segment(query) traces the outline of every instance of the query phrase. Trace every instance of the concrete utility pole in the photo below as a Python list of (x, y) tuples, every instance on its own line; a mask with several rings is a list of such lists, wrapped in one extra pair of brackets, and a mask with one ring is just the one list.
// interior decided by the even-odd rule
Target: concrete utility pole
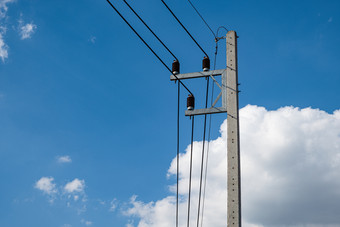
[[(209, 71), (198, 72), (182, 74), (176, 74), (177, 78), (171, 74), (170, 80), (181, 79), (188, 79), (204, 77), (211, 77), (216, 84), (221, 89), (220, 93), (210, 108), (200, 109), (186, 110), (184, 115), (189, 116), (208, 114), (223, 113), (227, 112), (228, 115), (227, 120), (227, 162), (228, 166), (227, 173), (227, 189), (228, 193), (227, 206), (227, 227), (241, 227), (241, 190), (240, 165), (239, 124), (238, 87), (237, 49), (237, 36), (235, 31), (229, 31), (226, 36), (226, 47), (227, 65), (226, 69)], [(222, 96), (222, 107), (215, 107), (217, 102)], [(222, 83), (221, 85), (216, 81), (215, 76), (219, 76), (220, 74)]]
[(227, 174), (227, 178), (228, 199), (227, 203), (228, 215), (228, 227), (241, 227), (241, 197), (240, 158), (239, 119), (238, 90), (238, 79), (237, 56), (237, 36), (235, 31), (229, 31), (226, 36), (227, 56), (227, 111), (228, 115), (227, 122), (227, 153), (228, 151), (227, 158), (228, 167)]

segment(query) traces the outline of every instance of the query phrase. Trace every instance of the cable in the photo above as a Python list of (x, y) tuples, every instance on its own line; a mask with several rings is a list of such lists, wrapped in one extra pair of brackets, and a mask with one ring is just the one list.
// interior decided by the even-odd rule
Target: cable
[(178, 222), (179, 204), (179, 167), (179, 154), (180, 146), (179, 148), (180, 138), (180, 130), (179, 132), (180, 124), (180, 83), (178, 83), (178, 92), (177, 109), (177, 170), (176, 177), (177, 175), (176, 192), (176, 227), (178, 227)]
[(162, 2), (173, 16), (182, 27), (187, 33), (196, 44), (201, 50), (205, 55), (207, 57), (209, 57), (205, 51), (203, 49), (193, 37), (186, 28), (180, 21), (169, 7), (164, 1), (165, 0), (161, 0)]
[[(202, 151), (201, 168), (200, 180), (199, 195), (198, 207), (197, 222), (197, 227), (199, 227), (200, 209), (201, 198), (202, 184), (203, 172), (204, 154), (205, 141), (206, 131), (206, 124), (207, 114), (204, 114), (204, 122), (203, 139)], [(208, 100), (209, 82), (209, 77), (207, 77), (207, 81), (206, 98), (206, 102), (205, 107), (206, 109), (208, 104)]]
[(206, 25), (209, 29), (215, 38), (216, 38), (216, 36), (212, 29), (211, 28), (200, 13), (199, 12), (190, 0), (188, 0), (188, 1), (193, 8), (196, 12)]
[(141, 40), (149, 49), (158, 59), (167, 69), (181, 84), (189, 93), (193, 95), (193, 94), (178, 77), (174, 74), (173, 74), (171, 70), (164, 62), (155, 52), (146, 42), (138, 33), (129, 23), (122, 15), (113, 5), (109, 0), (106, 1), (111, 5), (111, 6), (124, 21), (134, 32)]
[[(211, 129), (212, 114), (210, 114), (209, 117), (208, 136), (208, 143), (206, 157), (205, 171), (204, 178), (204, 182), (203, 195), (202, 208), (202, 212), (201, 217), (202, 215), (201, 222), (201, 227), (203, 226), (204, 213), (205, 205), (205, 199), (206, 187), (208, 168), (208, 163), (210, 147)], [(216, 61), (218, 50), (218, 40), (216, 40), (215, 50), (214, 59), (214, 66), (213, 70), (217, 69), (216, 68)], [(215, 85), (214, 81), (212, 81), (212, 85), (211, 102), (211, 106), (213, 102), (214, 90), (214, 85)], [(218, 30), (217, 33), (218, 35)]]
[(218, 33), (221, 28), (225, 29), (227, 32), (229, 31), (226, 27), (222, 26), (221, 26), (217, 29), (216, 36), (218, 36)]
[(190, 163), (190, 167), (189, 180), (189, 184), (188, 201), (188, 208), (187, 223), (187, 227), (189, 227), (190, 221), (190, 205), (191, 193), (191, 189), (192, 173), (192, 167), (193, 151), (193, 144), (194, 128), (194, 116), (192, 116), (192, 123), (191, 140), (191, 146)]
[(176, 60), (178, 60), (177, 58), (169, 49), (161, 40), (153, 31), (145, 22), (136, 12), (127, 2), (126, 0), (123, 0), (124, 2), (130, 9), (138, 18), (148, 29), (157, 39), (166, 49)]

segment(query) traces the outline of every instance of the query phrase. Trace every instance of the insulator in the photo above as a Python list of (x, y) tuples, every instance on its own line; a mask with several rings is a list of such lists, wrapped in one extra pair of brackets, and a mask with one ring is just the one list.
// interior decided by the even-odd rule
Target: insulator
[(209, 57), (205, 56), (202, 62), (202, 65), (203, 71), (209, 71), (210, 69), (210, 61)]
[(180, 72), (180, 64), (178, 60), (177, 59), (173, 61), (172, 66), (172, 73), (175, 74), (179, 74)]
[(195, 106), (195, 99), (193, 95), (192, 94), (188, 94), (190, 95), (187, 97), (187, 109), (189, 110), (193, 110)]

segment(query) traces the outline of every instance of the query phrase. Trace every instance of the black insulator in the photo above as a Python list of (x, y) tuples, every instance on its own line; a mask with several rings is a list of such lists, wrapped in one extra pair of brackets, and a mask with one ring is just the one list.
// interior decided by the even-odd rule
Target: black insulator
[(195, 99), (193, 95), (192, 94), (188, 94), (190, 95), (187, 97), (187, 109), (189, 110), (193, 110), (195, 106)]
[(202, 65), (203, 71), (209, 71), (210, 69), (210, 61), (209, 57), (205, 56), (203, 60)]
[(180, 64), (178, 60), (177, 59), (173, 61), (172, 66), (172, 73), (175, 74), (179, 74), (180, 72)]

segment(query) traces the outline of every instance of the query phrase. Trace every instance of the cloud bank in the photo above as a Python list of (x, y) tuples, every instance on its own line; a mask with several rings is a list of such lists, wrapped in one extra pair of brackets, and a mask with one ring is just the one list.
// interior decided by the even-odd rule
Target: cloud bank
[[(302, 226), (306, 227), (331, 226), (340, 226), (340, 109), (331, 114), (318, 109), (286, 107), (273, 111), (269, 111), (262, 107), (248, 105), (240, 110), (241, 161), (242, 181), (242, 218), (243, 226), (250, 227)], [(208, 227), (225, 227), (227, 218), (226, 213), (226, 156), (227, 126), (226, 121), (220, 127), (221, 136), (210, 142), (209, 160), (203, 226)], [(157, 201), (147, 202), (139, 201), (137, 197), (133, 196), (130, 201), (130, 207), (123, 212), (130, 218), (128, 225), (142, 227), (175, 227), (175, 202), (174, 185), (170, 185), (170, 195)], [(179, 190), (180, 194), (179, 217), (181, 227), (186, 226), (187, 210), (187, 199), (190, 146), (180, 156), (180, 177)], [(191, 208), (191, 223), (196, 225), (199, 178), (199, 170), (202, 142), (194, 142), (193, 189)], [(168, 171), (168, 175), (173, 176), (176, 171), (176, 162), (174, 158)]]

